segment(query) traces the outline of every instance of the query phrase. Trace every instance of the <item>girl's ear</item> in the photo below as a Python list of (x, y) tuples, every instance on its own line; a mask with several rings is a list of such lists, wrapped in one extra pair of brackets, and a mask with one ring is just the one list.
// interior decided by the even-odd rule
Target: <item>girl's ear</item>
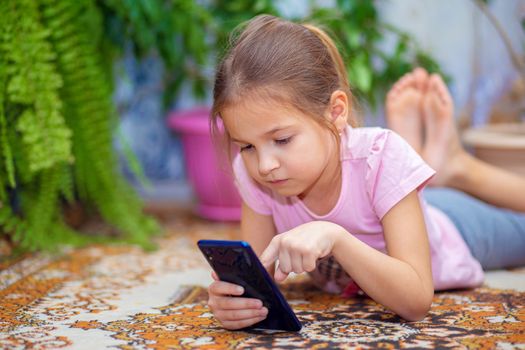
[(342, 132), (346, 127), (348, 123), (348, 116), (350, 109), (350, 102), (348, 98), (347, 94), (340, 90), (336, 90), (331, 95), (329, 107), (326, 113), (325, 117), (332, 122), (338, 131), (338, 132)]

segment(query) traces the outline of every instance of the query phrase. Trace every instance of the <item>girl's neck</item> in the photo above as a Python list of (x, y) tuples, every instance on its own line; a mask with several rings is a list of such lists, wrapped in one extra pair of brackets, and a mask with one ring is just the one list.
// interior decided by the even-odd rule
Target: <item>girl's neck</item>
[(334, 156), (331, 162), (327, 166), (319, 178), (307, 191), (297, 197), (308, 207), (308, 209), (318, 215), (324, 215), (330, 212), (334, 208), (338, 201), (342, 188), (342, 169), (339, 152), (336, 152), (337, 156)]

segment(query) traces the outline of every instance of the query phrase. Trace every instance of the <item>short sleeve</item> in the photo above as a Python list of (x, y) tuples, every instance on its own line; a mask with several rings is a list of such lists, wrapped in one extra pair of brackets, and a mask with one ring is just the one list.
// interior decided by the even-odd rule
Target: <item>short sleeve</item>
[(244, 162), (239, 154), (235, 156), (233, 163), (233, 168), (235, 179), (235, 184), (243, 201), (252, 209), (258, 213), (264, 215), (272, 215), (271, 204), (271, 196), (267, 193), (256, 183), (253, 180), (249, 175), (244, 165)]
[(367, 159), (367, 166), (366, 180), (367, 191), (375, 211), (380, 219), (396, 204), (411, 192), (415, 190), (421, 191), (430, 178), (436, 173), (403, 138), (390, 130), (386, 130), (378, 135), (372, 143)]

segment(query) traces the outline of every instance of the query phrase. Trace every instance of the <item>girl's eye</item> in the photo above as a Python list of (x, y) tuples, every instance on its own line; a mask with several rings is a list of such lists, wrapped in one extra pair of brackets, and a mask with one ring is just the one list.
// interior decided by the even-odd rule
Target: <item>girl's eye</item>
[(288, 138), (279, 139), (275, 140), (275, 143), (280, 145), (284, 145), (289, 143), (291, 141), (292, 137), (286, 137)]
[(249, 150), (253, 148), (253, 146), (251, 145), (248, 145), (240, 147), (240, 150), (241, 152)]

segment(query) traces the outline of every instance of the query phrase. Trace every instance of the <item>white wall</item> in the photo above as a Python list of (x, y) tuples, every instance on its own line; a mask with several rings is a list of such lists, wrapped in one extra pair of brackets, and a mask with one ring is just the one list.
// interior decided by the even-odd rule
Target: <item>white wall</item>
[[(471, 102), (473, 124), (481, 124), (485, 122), (490, 104), (500, 95), (517, 73), (511, 63), (509, 55), (496, 31), (484, 14), (481, 13), (472, 0), (392, 0), (379, 2), (381, 15), (388, 22), (412, 34), (424, 49), (437, 59), (444, 69), (453, 79), (451, 88), (458, 112), (464, 111)], [(519, 20), (525, 15), (525, 0), (492, 0), (489, 7), (499, 20), (511, 39), (514, 47), (523, 55), (525, 43), (525, 36)]]

